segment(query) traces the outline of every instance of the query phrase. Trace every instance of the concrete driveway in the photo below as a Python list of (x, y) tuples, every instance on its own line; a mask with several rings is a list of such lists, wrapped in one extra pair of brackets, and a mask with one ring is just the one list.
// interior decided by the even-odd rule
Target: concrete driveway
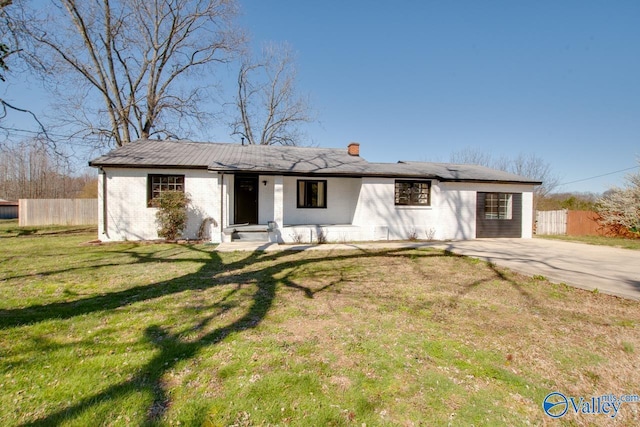
[(242, 243), (224, 243), (218, 246), (217, 251), (276, 251), (289, 250), (293, 251), (310, 250), (329, 251), (351, 249), (367, 250), (378, 249), (423, 248), (429, 247), (447, 250), (457, 254), (479, 258), (530, 276), (541, 275), (553, 282), (562, 283), (589, 290), (597, 289), (601, 292), (633, 299), (640, 300), (640, 251), (534, 238), (535, 239), (480, 239), (463, 241), (443, 242), (381, 242), (346, 244), (306, 245), (281, 245), (250, 242)]
[(553, 282), (562, 283), (589, 290), (597, 289), (601, 292), (634, 299), (640, 299), (640, 251), (536, 238), (532, 239), (480, 239), (465, 241), (448, 242), (437, 246), (444, 248), (454, 253), (483, 259), (528, 275), (541, 275)]

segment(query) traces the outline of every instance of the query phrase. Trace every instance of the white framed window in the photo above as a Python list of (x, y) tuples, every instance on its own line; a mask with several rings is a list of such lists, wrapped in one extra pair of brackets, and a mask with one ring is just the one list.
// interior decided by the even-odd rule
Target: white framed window
[(487, 193), (485, 200), (485, 219), (506, 220), (511, 220), (513, 217), (513, 194), (507, 193)]

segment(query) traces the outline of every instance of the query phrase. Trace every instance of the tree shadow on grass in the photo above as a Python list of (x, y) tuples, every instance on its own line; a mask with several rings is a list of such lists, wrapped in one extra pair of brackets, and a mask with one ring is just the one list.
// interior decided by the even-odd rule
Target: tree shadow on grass
[[(218, 328), (194, 341), (185, 341), (179, 338), (185, 331), (172, 334), (160, 326), (152, 325), (145, 329), (144, 336), (160, 351), (134, 377), (124, 382), (114, 385), (99, 393), (88, 397), (70, 406), (48, 416), (23, 425), (40, 426), (58, 425), (79, 415), (97, 405), (120, 398), (133, 393), (150, 392), (152, 396), (152, 402), (147, 410), (146, 421), (151, 422), (157, 420), (163, 416), (170, 403), (162, 379), (165, 373), (169, 371), (179, 362), (190, 359), (203, 347), (213, 345), (225, 339), (229, 334), (253, 328), (258, 325), (268, 312), (274, 300), (276, 284), (274, 280), (266, 280), (257, 282), (257, 289), (252, 296), (252, 304), (243, 316), (226, 326)], [(212, 320), (227, 310), (224, 303), (228, 295), (210, 307), (221, 309), (213, 315), (206, 317), (191, 329), (196, 331), (203, 328)]]
[(0, 239), (4, 238), (27, 237), (31, 238), (50, 237), (60, 235), (76, 235), (85, 234), (89, 232), (95, 231), (96, 227), (94, 226), (56, 226), (39, 228), (37, 227), (16, 227), (14, 228), (8, 228), (2, 231), (0, 235)]
[[(536, 298), (522, 286), (522, 284), (510, 276), (509, 269), (504, 268), (500, 268), (495, 264), (491, 262), (483, 261), (483, 264), (487, 266), (492, 272), (492, 275), (486, 278), (474, 281), (462, 287), (454, 297), (452, 302), (456, 303), (461, 298), (468, 294), (473, 290), (484, 284), (490, 283), (491, 281), (498, 280), (502, 282), (507, 283), (519, 293), (522, 298), (526, 301), (528, 306), (534, 308), (540, 305)], [(444, 252), (446, 256), (467, 259), (476, 259), (478, 258), (468, 257), (464, 255), (457, 254), (449, 250), (445, 250)]]
[[(180, 362), (191, 359), (202, 349), (219, 343), (231, 334), (255, 328), (262, 322), (273, 305), (278, 284), (302, 292), (308, 299), (331, 288), (334, 282), (317, 289), (313, 289), (296, 283), (292, 277), (299, 266), (312, 263), (368, 257), (432, 257), (443, 256), (443, 253), (422, 251), (418, 256), (415, 251), (404, 249), (351, 253), (336, 253), (325, 256), (295, 259), (295, 252), (277, 252), (273, 253), (255, 252), (241, 260), (225, 264), (217, 252), (203, 251), (195, 247), (187, 247), (191, 250), (207, 252), (210, 259), (198, 260), (203, 262), (198, 271), (172, 280), (155, 283), (69, 302), (46, 304), (19, 309), (3, 310), (0, 319), (0, 326), (6, 328), (39, 322), (51, 319), (68, 319), (93, 312), (113, 310), (124, 306), (190, 290), (202, 290), (237, 282), (238, 287), (205, 308), (210, 312), (192, 327), (173, 333), (158, 325), (149, 325), (144, 332), (144, 338), (155, 346), (158, 351), (133, 377), (71, 404), (57, 411), (22, 425), (29, 426), (50, 426), (65, 423), (102, 404), (115, 401), (130, 394), (147, 393), (153, 397), (147, 409), (146, 422), (153, 423), (161, 419), (171, 403), (163, 380), (164, 376)], [(234, 321), (203, 334), (202, 332), (210, 323), (235, 306), (227, 300), (245, 284), (250, 284), (255, 287), (246, 312)], [(185, 341), (182, 337), (190, 332), (197, 334), (197, 339)]]
[[(170, 402), (161, 378), (178, 363), (192, 358), (203, 347), (213, 345), (225, 339), (229, 334), (253, 328), (258, 325), (268, 312), (275, 297), (276, 281), (271, 277), (262, 275), (263, 279), (256, 282), (256, 289), (251, 298), (251, 304), (242, 316), (226, 326), (217, 328), (193, 341), (187, 341), (180, 338), (187, 330), (171, 333), (161, 326), (151, 325), (144, 330), (144, 339), (152, 343), (158, 352), (136, 375), (126, 381), (114, 385), (96, 394), (87, 397), (46, 417), (24, 424), (28, 426), (43, 426), (58, 425), (75, 418), (93, 407), (131, 394), (148, 392), (152, 397), (152, 402), (147, 410), (146, 418), (147, 422), (153, 422), (163, 416)], [(37, 322), (49, 319), (66, 319), (93, 312), (111, 310), (137, 302), (148, 301), (164, 296), (190, 290), (204, 289), (221, 285), (215, 280), (216, 274), (204, 274), (220, 272), (224, 268), (232, 271), (264, 260), (260, 253), (256, 253), (236, 263), (225, 265), (216, 252), (210, 252), (210, 259), (205, 261), (197, 272), (168, 281), (130, 288), (126, 290), (92, 297), (71, 302), (56, 303), (23, 309), (23, 316), (19, 315), (20, 310), (14, 310), (18, 320), (7, 326), (6, 317), (2, 323), (4, 327)], [(194, 332), (204, 329), (210, 322), (233, 307), (227, 300), (239, 289), (235, 289), (225, 295), (218, 301), (205, 307), (212, 313), (190, 328)], [(247, 274), (240, 273), (230, 277), (225, 277), (224, 284), (234, 281), (242, 283), (247, 281)]]
[[(66, 273), (79, 272), (83, 270), (105, 268), (130, 264), (155, 263), (169, 263), (173, 264), (177, 262), (201, 262), (203, 259), (183, 258), (176, 259), (164, 256), (168, 252), (175, 248), (168, 244), (164, 249), (149, 253), (140, 253), (135, 251), (135, 249), (143, 246), (135, 243), (129, 245), (127, 250), (105, 250), (101, 252), (108, 257), (90, 260), (86, 263), (81, 263), (66, 267), (35, 272), (31, 271), (29, 273), (0, 276), (0, 280), (7, 280), (22, 279), (32, 277), (47, 277)], [(42, 258), (46, 257), (59, 258), (60, 254), (55, 253), (45, 255), (39, 254), (38, 257)], [(131, 259), (124, 261), (120, 260), (114, 261), (113, 257), (125, 255)], [(1, 263), (12, 258), (8, 258), (4, 260), (0, 260)], [(102, 262), (107, 258), (110, 262)], [(3, 312), (0, 309), (0, 318)], [(196, 247), (190, 246), (191, 250)], [(2, 323), (0, 320), (0, 328)]]

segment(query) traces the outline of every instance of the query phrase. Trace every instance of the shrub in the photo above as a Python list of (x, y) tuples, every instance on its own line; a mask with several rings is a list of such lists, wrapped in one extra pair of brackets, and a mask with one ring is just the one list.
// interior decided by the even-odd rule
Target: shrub
[(434, 228), (430, 228), (425, 232), (426, 236), (426, 240), (428, 241), (432, 241), (435, 239), (436, 229)]
[(613, 188), (605, 193), (598, 203), (598, 214), (602, 217), (601, 221), (603, 225), (613, 227), (622, 227), (640, 238), (640, 172), (626, 176), (627, 184), (624, 188)]
[(294, 231), (294, 232), (290, 234), (290, 236), (292, 239), (294, 243), (298, 243), (298, 244), (303, 242), (304, 238), (302, 234), (303, 233), (297, 232), (299, 231)]
[(316, 234), (317, 244), (326, 244), (328, 241), (327, 231), (320, 227), (319, 226), (316, 230)]
[(417, 241), (418, 239), (418, 233), (416, 229), (415, 228), (411, 228), (413, 229), (410, 229), (407, 235), (407, 239), (410, 241)]
[(189, 196), (183, 192), (179, 191), (167, 191), (161, 193), (158, 197), (153, 200), (152, 205), (158, 209), (156, 216), (159, 228), (158, 235), (168, 240), (174, 240), (183, 232), (186, 227), (187, 221), (187, 208), (190, 202)]

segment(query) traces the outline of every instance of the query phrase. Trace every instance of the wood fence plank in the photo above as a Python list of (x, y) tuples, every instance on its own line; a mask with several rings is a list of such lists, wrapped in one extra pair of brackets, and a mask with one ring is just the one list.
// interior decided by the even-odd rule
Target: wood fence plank
[(98, 219), (98, 206), (97, 199), (19, 199), (19, 226), (73, 225), (97, 225)]
[(559, 235), (566, 234), (567, 228), (567, 210), (557, 210), (553, 211), (536, 211), (536, 234), (541, 235)]

